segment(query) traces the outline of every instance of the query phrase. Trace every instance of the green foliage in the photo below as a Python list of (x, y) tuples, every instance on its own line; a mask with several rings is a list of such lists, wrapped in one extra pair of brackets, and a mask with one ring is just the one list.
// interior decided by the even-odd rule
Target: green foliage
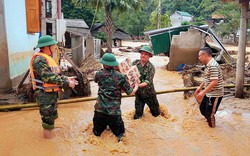
[(221, 1), (215, 2), (217, 1), (206, 0), (202, 0), (202, 1), (199, 6), (198, 8), (199, 12), (197, 15), (197, 17), (199, 17), (208, 20), (206, 19), (211, 19), (211, 15), (217, 10), (221, 10), (221, 7), (224, 5), (228, 5), (226, 4), (222, 4)]
[(107, 6), (110, 6), (110, 12), (112, 12), (114, 10), (118, 10), (120, 12), (125, 12), (129, 10), (129, 9), (133, 9), (136, 10), (140, 9), (140, 8), (144, 2), (143, 0), (72, 0), (73, 3), (78, 6), (86, 6), (88, 3), (91, 6), (95, 9), (97, 8), (97, 11), (99, 11), (99, 9), (104, 8)]
[(190, 26), (191, 25), (199, 26), (207, 24), (203, 21), (193, 21), (195, 22), (190, 22)]
[[(158, 20), (157, 13), (158, 12), (154, 11), (150, 14), (150, 21), (149, 25), (146, 26), (145, 31), (157, 29), (157, 22)], [(165, 15), (161, 15), (160, 20), (161, 20), (160, 25), (161, 28), (170, 27), (171, 25), (171, 21), (168, 15), (169, 14), (163, 14)]]
[(102, 40), (104, 42), (108, 41), (107, 40), (106, 33), (104, 32), (98, 32), (98, 33), (95, 37)]
[(120, 16), (112, 16), (114, 17), (115, 25), (125, 31), (131, 35), (139, 36), (143, 35), (144, 30), (145, 26), (149, 24), (149, 15), (144, 11), (139, 10), (137, 11), (133, 11), (135, 12), (121, 14)]
[(223, 5), (221, 9), (214, 12), (223, 16), (224, 16), (225, 19), (224, 22), (219, 25), (218, 24), (219, 29), (223, 30), (224, 33), (228, 34), (232, 33), (236, 33), (239, 28), (240, 18), (240, 7), (235, 3), (227, 3), (227, 5)]
[(89, 27), (91, 26), (94, 15), (92, 9), (86, 6), (77, 7), (70, 1), (72, 0), (62, 0), (62, 11), (64, 14), (64, 18), (69, 19), (83, 19)]
[(234, 42), (236, 43), (236, 35), (238, 30), (240, 26), (240, 7), (235, 3), (228, 3), (225, 5), (223, 5), (221, 9), (214, 12), (221, 15), (225, 17), (224, 18), (223, 22), (213, 27), (218, 35), (222, 37), (227, 36), (231, 34), (233, 34), (234, 38)]
[[(112, 17), (113, 23), (118, 27), (127, 32), (131, 35), (137, 35), (135, 36), (143, 35), (144, 31), (156, 29), (157, 23), (157, 4), (158, 0), (62, 0), (62, 9), (64, 13), (64, 18), (72, 18), (83, 19), (90, 26), (97, 8), (98, 11), (94, 20), (104, 23), (106, 18), (104, 9), (106, 4), (111, 4)], [(184, 22), (181, 24), (200, 25), (207, 24), (207, 20), (210, 19), (213, 14), (219, 14), (225, 17), (224, 23), (215, 26), (214, 28), (222, 35), (228, 34), (232, 32), (236, 32), (239, 27), (240, 11), (239, 6), (235, 3), (222, 3), (221, 0), (161, 0), (161, 28), (169, 27), (171, 22), (170, 21), (169, 16), (176, 11), (182, 11), (187, 12), (194, 16), (194, 22)], [(72, 2), (79, 5), (77, 5), (77, 8)]]
[(141, 0), (72, 0), (74, 3), (75, 4), (79, 6), (83, 6), (85, 4), (91, 4), (98, 12), (101, 8), (103, 9), (104, 7), (105, 11), (105, 17), (106, 33), (107, 46), (108, 50), (112, 52), (112, 48), (111, 50), (112, 44), (112, 39), (113, 23), (115, 23), (113, 20), (114, 17), (111, 16), (112, 12), (116, 10), (118, 13), (122, 13), (127, 11), (138, 10), (139, 10), (143, 3), (143, 1)]
[(183, 25), (190, 25), (190, 22), (186, 21), (184, 21), (180, 24)]

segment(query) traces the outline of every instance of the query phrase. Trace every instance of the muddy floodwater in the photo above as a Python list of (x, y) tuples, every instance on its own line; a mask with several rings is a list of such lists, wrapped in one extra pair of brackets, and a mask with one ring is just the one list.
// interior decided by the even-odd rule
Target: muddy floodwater
[[(143, 118), (138, 120), (133, 120), (134, 106), (134, 97), (126, 98), (122, 98), (122, 115), (125, 125), (125, 137), (123, 141), (118, 143), (116, 138), (109, 129), (106, 129), (100, 137), (97, 137), (92, 134), (92, 121), (95, 101), (72, 103), (64, 105), (58, 105), (59, 117), (56, 121), (55, 128), (52, 133), (53, 137), (51, 140), (47, 140), (42, 137), (41, 119), (37, 108), (23, 109), (20, 111), (4, 112), (0, 112), (0, 156), (83, 156), (110, 155), (153, 156), (165, 156), (174, 155), (181, 156), (185, 155), (192, 156), (200, 155), (209, 156), (248, 156), (250, 152), (250, 100), (241, 100), (230, 97), (224, 98), (216, 115), (216, 128), (210, 128), (207, 124), (205, 120), (199, 112), (198, 105), (193, 97), (184, 100), (182, 91), (177, 93), (172, 93), (157, 95), (161, 107), (162, 115), (156, 118), (151, 115), (148, 108), (145, 107)], [(165, 66), (168, 60), (168, 57), (156, 56), (150, 59), (156, 67), (156, 73), (154, 81), (156, 90), (159, 91), (183, 87), (181, 76), (177, 73), (165, 70)], [(92, 92), (92, 96), (96, 97), (97, 87), (95, 83), (91, 82)], [(132, 59), (139, 58), (138, 53), (129, 53)]]

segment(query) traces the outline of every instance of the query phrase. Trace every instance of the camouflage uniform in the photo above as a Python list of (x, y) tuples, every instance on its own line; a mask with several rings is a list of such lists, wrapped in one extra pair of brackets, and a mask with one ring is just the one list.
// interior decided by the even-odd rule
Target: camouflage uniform
[(124, 125), (121, 115), (121, 111), (120, 107), (121, 103), (121, 90), (124, 90), (127, 95), (131, 94), (133, 90), (130, 86), (125, 76), (119, 72), (115, 71), (112, 67), (107, 69), (102, 69), (96, 73), (94, 81), (98, 84), (99, 88), (98, 93), (98, 97), (95, 106), (95, 114), (93, 120), (94, 127), (93, 128), (93, 132), (96, 136), (100, 136), (102, 132), (106, 129), (107, 125), (109, 126), (112, 131), (117, 137), (121, 136), (125, 132)]
[[(42, 121), (42, 125), (44, 129), (53, 129), (54, 127), (54, 120), (58, 117), (57, 108), (57, 103), (58, 93), (56, 92), (44, 92), (44, 91), (40, 89), (36, 89), (35, 92), (37, 96), (36, 100), (40, 108), (40, 113)], [(52, 72), (52, 71), (48, 65), (45, 58), (41, 56), (37, 56), (34, 60), (33, 64), (34, 74), (36, 79), (41, 80), (46, 83), (56, 84), (61, 86), (64, 87), (68, 87), (69, 85), (68, 80), (67, 82), (67, 77), (63, 76), (60, 76)]]
[(141, 60), (135, 60), (132, 64), (132, 65), (136, 65), (140, 73), (140, 79), (141, 83), (146, 82), (148, 85), (144, 87), (138, 89), (135, 95), (136, 95), (135, 102), (135, 107), (136, 113), (135, 111), (134, 119), (136, 119), (140, 118), (143, 114), (143, 112), (145, 104), (146, 103), (150, 109), (150, 111), (152, 114), (152, 115), (156, 117), (157, 116), (160, 114), (159, 104), (156, 96), (156, 92), (154, 88), (153, 80), (155, 72), (155, 68), (151, 62), (149, 60), (143, 67), (142, 65), (140, 61)]

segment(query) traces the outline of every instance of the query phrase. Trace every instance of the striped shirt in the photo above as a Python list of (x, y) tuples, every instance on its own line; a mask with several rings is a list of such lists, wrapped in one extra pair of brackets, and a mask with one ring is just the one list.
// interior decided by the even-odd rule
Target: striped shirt
[(213, 80), (218, 80), (218, 83), (210, 92), (206, 93), (206, 96), (209, 97), (222, 97), (224, 94), (223, 80), (222, 73), (220, 66), (213, 58), (207, 63), (205, 71), (205, 87), (207, 87), (212, 81)]

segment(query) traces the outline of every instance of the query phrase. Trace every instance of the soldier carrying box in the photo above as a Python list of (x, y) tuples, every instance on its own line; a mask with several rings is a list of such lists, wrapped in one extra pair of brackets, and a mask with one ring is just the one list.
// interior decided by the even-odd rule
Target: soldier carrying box
[(152, 49), (148, 46), (144, 46), (139, 50), (140, 54), (140, 60), (135, 60), (132, 64), (132, 65), (136, 65), (139, 71), (140, 75), (140, 82), (142, 82), (138, 85), (139, 87), (135, 95), (136, 95), (135, 102), (135, 110), (134, 119), (138, 119), (142, 117), (144, 109), (145, 104), (147, 104), (153, 116), (157, 117), (160, 113), (159, 104), (156, 96), (156, 92), (154, 87), (153, 80), (155, 72), (155, 68), (151, 62), (150, 63), (149, 58), (153, 56), (153, 54)]

